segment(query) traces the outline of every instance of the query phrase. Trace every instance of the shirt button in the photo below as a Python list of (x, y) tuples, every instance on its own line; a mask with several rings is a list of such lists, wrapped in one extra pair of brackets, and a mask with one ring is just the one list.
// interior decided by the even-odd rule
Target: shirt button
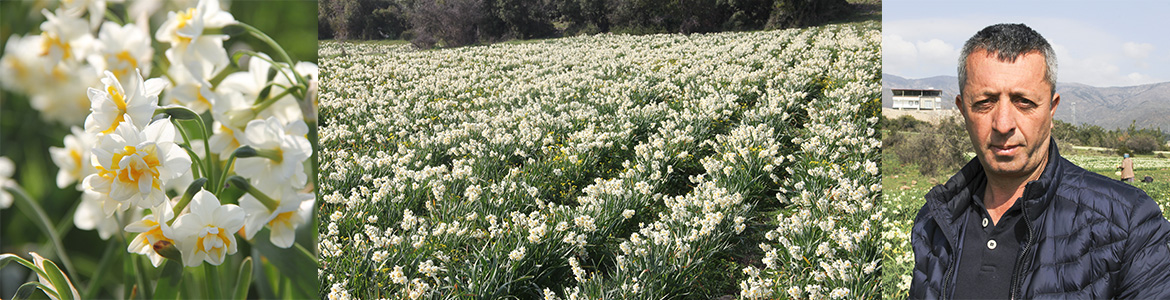
[(987, 246), (989, 249), (993, 250), (995, 249), (997, 245), (996, 241), (992, 239), (988, 241)]
[(984, 217), (986, 218), (983, 218), (982, 222), (982, 226), (986, 228), (987, 227), (989, 222), (988, 219), (989, 218)]

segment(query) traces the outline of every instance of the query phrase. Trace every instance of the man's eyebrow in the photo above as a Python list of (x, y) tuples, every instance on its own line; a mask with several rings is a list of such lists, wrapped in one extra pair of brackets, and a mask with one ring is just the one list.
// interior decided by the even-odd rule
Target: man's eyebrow
[(1000, 92), (990, 91), (985, 91), (979, 95), (987, 98), (998, 98), (1001, 94)]

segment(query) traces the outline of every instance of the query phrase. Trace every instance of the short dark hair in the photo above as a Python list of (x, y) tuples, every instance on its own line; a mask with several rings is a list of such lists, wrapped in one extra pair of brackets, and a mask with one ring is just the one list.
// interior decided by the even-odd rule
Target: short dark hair
[(1054, 50), (1044, 37), (1029, 27), (1023, 24), (1005, 24), (988, 25), (966, 41), (959, 58), (958, 73), (960, 93), (962, 93), (967, 80), (966, 67), (966, 62), (969, 55), (978, 50), (984, 50), (991, 54), (997, 55), (997, 59), (1004, 62), (1013, 62), (1020, 56), (1035, 51), (1039, 52), (1044, 59), (1046, 64), (1044, 80), (1049, 84), (1051, 92), (1055, 93), (1057, 62)]

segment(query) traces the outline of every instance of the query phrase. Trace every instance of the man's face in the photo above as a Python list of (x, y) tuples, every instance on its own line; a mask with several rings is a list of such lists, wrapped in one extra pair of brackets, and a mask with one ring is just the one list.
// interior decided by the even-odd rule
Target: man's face
[(956, 98), (956, 103), (965, 119), (966, 128), (976, 153), (988, 175), (1001, 178), (1031, 178), (1043, 171), (1039, 168), (1047, 159), (1047, 151), (1055, 108), (1059, 102), (1059, 95), (1054, 95), (1045, 80), (1045, 60), (1039, 52), (1030, 52), (1020, 56), (1012, 63), (1000, 61), (992, 54), (982, 49), (970, 54), (966, 61), (967, 82), (960, 96)]

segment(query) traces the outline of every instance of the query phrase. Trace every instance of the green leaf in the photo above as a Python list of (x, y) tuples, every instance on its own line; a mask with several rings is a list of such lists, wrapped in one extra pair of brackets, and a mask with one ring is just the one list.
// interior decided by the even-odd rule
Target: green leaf
[(42, 284), (38, 282), (28, 282), (21, 285), (13, 296), (12, 298), (13, 300), (22, 299), (28, 299), (33, 293), (36, 289), (40, 289), (47, 295), (51, 297), (55, 297), (59, 298), (57, 293), (53, 292), (51, 288)]
[(10, 253), (6, 253), (4, 254), (0, 254), (0, 270), (9, 263), (13, 261), (19, 263), (45, 277), (45, 273), (33, 263), (18, 256)]
[(181, 262), (168, 259), (164, 261), (162, 272), (159, 277), (152, 299), (177, 299), (179, 294), (179, 290), (183, 275), (183, 267)]
[(318, 297), (317, 288), (319, 284), (317, 276), (318, 261), (315, 256), (298, 244), (286, 249), (275, 246), (269, 240), (269, 230), (265, 229), (257, 233), (253, 240), (253, 246), (268, 263), (276, 267), (282, 275), (286, 276), (292, 283), (294, 293), (291, 297), (297, 299)]
[(73, 287), (67, 279), (63, 272), (56, 266), (56, 264), (49, 260), (44, 260), (42, 264), (47, 278), (58, 293), (58, 299), (65, 300), (72, 300), (73, 298), (72, 291)]
[(238, 279), (234, 291), (234, 299), (245, 299), (247, 296), (249, 288), (252, 282), (252, 277), (253, 261), (250, 256), (245, 258), (241, 265), (238, 275)]
[(3, 188), (14, 196), (15, 202), (19, 209), (25, 212), (48, 237), (53, 245), (57, 255), (62, 261), (65, 267), (73, 277), (77, 276), (70, 260), (61, 241), (61, 239), (51, 221), (40, 205), (36, 202), (22, 189), (17, 186), (15, 187), (12, 186)]

